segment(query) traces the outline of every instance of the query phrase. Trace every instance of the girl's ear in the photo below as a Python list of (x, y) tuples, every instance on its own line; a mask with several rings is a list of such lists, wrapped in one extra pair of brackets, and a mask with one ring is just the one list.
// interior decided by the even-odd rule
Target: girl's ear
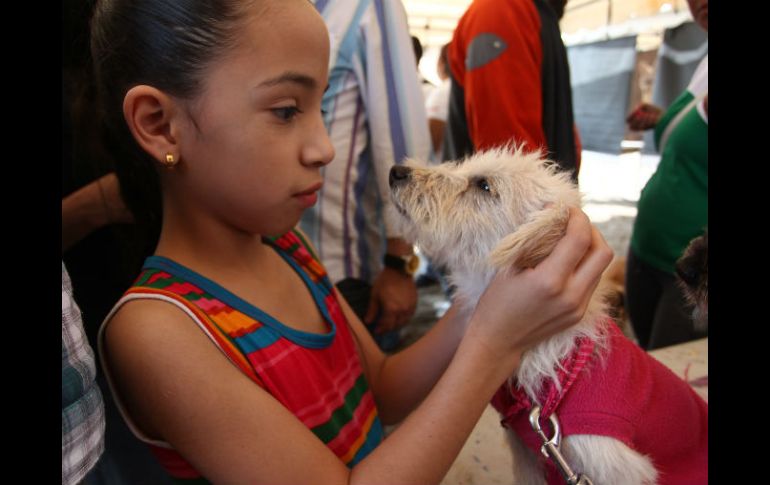
[(569, 218), (569, 208), (560, 201), (532, 214), (528, 222), (524, 223), (513, 233), (503, 238), (493, 250), (489, 257), (489, 263), (493, 268), (514, 267), (518, 269), (531, 268), (547, 257), (565, 233)]
[(133, 87), (126, 93), (123, 104), (124, 117), (133, 136), (142, 148), (162, 164), (170, 153), (178, 161), (180, 149), (178, 144), (179, 112), (175, 101), (163, 92), (153, 87), (146, 85), (139, 85)]

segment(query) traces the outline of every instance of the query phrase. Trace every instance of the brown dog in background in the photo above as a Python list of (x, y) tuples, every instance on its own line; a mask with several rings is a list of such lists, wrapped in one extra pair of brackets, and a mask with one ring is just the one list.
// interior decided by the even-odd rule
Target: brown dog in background
[(676, 264), (675, 269), (686, 298), (694, 306), (693, 313), (693, 319), (696, 326), (699, 330), (706, 330), (708, 326), (708, 230), (704, 234), (692, 240)]

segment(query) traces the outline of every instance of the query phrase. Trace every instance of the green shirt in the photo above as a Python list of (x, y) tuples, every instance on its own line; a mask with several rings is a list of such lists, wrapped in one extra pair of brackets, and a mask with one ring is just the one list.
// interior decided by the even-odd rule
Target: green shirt
[[(642, 191), (638, 204), (638, 213), (635, 221), (630, 244), (635, 255), (647, 264), (672, 274), (676, 260), (680, 257), (690, 240), (703, 233), (708, 224), (708, 124), (696, 107), (703, 104), (702, 100), (690, 108), (670, 134), (662, 153), (659, 166)], [(668, 109), (656, 126), (655, 141), (658, 146), (663, 132), (674, 117), (689, 104), (697, 93), (692, 93), (689, 87)], [(707, 76), (707, 66), (705, 72), (699, 74)]]

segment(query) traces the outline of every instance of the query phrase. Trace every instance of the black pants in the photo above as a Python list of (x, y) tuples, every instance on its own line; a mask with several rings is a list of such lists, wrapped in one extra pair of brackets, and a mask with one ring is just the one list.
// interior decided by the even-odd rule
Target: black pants
[(707, 330), (702, 332), (695, 330), (692, 318), (692, 306), (687, 303), (679, 286), (675, 275), (664, 272), (643, 262), (629, 249), (627, 260), (626, 275), (626, 308), (634, 331), (641, 347), (650, 350), (673, 345), (709, 336)]

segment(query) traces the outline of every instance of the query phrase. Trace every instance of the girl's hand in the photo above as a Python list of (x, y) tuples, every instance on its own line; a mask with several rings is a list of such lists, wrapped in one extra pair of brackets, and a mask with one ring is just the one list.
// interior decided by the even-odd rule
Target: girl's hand
[(570, 207), (570, 216), (566, 232), (549, 256), (532, 269), (500, 271), (483, 294), (472, 317), (467, 337), (477, 339), (495, 355), (502, 357), (509, 355), (518, 355), (546, 338), (579, 322), (585, 311), (603, 272), (611, 261), (613, 253), (599, 232), (580, 209)]

